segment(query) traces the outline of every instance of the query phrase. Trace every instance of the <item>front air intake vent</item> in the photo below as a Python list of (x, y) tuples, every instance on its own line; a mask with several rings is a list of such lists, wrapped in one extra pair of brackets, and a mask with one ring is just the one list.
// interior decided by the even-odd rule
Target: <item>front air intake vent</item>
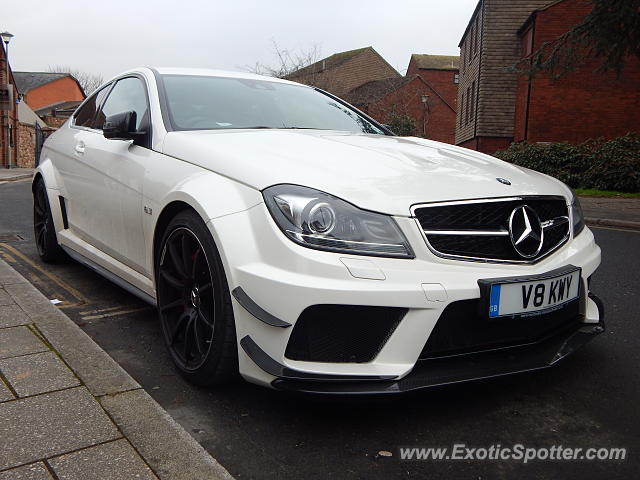
[(348, 362), (359, 363), (372, 361), (392, 334), (406, 313), (408, 309), (388, 307), (348, 305), (314, 305), (305, 309), (296, 322), (287, 346), (285, 357), (292, 360), (344, 363)]

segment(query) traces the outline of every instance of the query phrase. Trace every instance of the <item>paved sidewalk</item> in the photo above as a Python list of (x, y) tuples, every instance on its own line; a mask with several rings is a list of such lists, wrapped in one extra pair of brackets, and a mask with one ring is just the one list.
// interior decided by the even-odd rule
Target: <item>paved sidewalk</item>
[(599, 197), (592, 197), (580, 196), (580, 202), (582, 207), (588, 224), (595, 226), (599, 225), (620, 228), (624, 228), (636, 230), (640, 230), (640, 198)]
[(0, 260), (0, 480), (31, 479), (35, 480), (183, 479), (232, 479), (230, 475), (181, 427), (116, 363), (74, 323), (2, 260)]
[(13, 168), (9, 169), (0, 167), (0, 183), (21, 180), (31, 178), (33, 175), (34, 169), (28, 168)]

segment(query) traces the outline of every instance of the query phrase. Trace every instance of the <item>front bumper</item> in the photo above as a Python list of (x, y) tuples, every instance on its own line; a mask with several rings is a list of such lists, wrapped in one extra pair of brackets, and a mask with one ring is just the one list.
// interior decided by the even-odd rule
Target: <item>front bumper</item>
[[(273, 222), (265, 207), (261, 204), (246, 211), (212, 220), (208, 225), (220, 250), (230, 289), (234, 294), (233, 305), (238, 339), (240, 373), (246, 380), (280, 389), (332, 393), (396, 393), (431, 386), (502, 375), (547, 367), (572, 352), (604, 328), (601, 309), (588, 295), (588, 279), (600, 263), (600, 251), (588, 229), (550, 256), (533, 265), (511, 265), (468, 262), (438, 258), (429, 251), (414, 221), (408, 218), (395, 219), (416, 252), (416, 259), (368, 258), (307, 249), (286, 239)], [(478, 280), (506, 276), (525, 276), (541, 274), (569, 264), (582, 268), (582, 294), (579, 306), (579, 321), (533, 345), (441, 359), (418, 360), (444, 309), (451, 304), (480, 298)], [(301, 361), (290, 358), (285, 354), (296, 323), (307, 308), (319, 305), (337, 305), (400, 308), (407, 312), (373, 358), (362, 362)], [(367, 265), (346, 266), (351, 260), (366, 261)]]
[(577, 326), (560, 335), (556, 335), (536, 344), (454, 357), (444, 359), (418, 360), (413, 370), (402, 379), (391, 381), (382, 379), (378, 381), (337, 381), (329, 379), (304, 379), (287, 377), (285, 373), (271, 383), (276, 389), (314, 394), (347, 395), (381, 395), (405, 393), (426, 388), (491, 378), (547, 368), (571, 354), (604, 331), (604, 320), (596, 324)]

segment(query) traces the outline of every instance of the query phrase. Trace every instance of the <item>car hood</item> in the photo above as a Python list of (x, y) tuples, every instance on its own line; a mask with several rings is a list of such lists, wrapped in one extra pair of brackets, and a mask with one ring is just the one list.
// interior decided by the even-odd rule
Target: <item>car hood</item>
[[(275, 184), (289, 183), (315, 188), (344, 199), (364, 209), (394, 215), (409, 216), (411, 205), (428, 202), (533, 194), (538, 195), (570, 195), (562, 183), (543, 174), (509, 164), (484, 154), (463, 148), (419, 138), (356, 134), (335, 131), (266, 129), (262, 130), (226, 130), (171, 132), (166, 135), (163, 148), (164, 153), (220, 174), (260, 190)], [(497, 178), (507, 179), (511, 185), (500, 183)]]

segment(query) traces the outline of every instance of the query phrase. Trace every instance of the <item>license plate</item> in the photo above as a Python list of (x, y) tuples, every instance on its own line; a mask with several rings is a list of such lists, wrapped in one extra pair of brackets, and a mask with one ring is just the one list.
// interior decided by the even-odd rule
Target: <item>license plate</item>
[(517, 277), (479, 281), (488, 298), (488, 314), (489, 318), (520, 315), (536, 315), (560, 308), (564, 305), (578, 298), (580, 289), (580, 269), (572, 266), (551, 272), (547, 274), (534, 277)]

